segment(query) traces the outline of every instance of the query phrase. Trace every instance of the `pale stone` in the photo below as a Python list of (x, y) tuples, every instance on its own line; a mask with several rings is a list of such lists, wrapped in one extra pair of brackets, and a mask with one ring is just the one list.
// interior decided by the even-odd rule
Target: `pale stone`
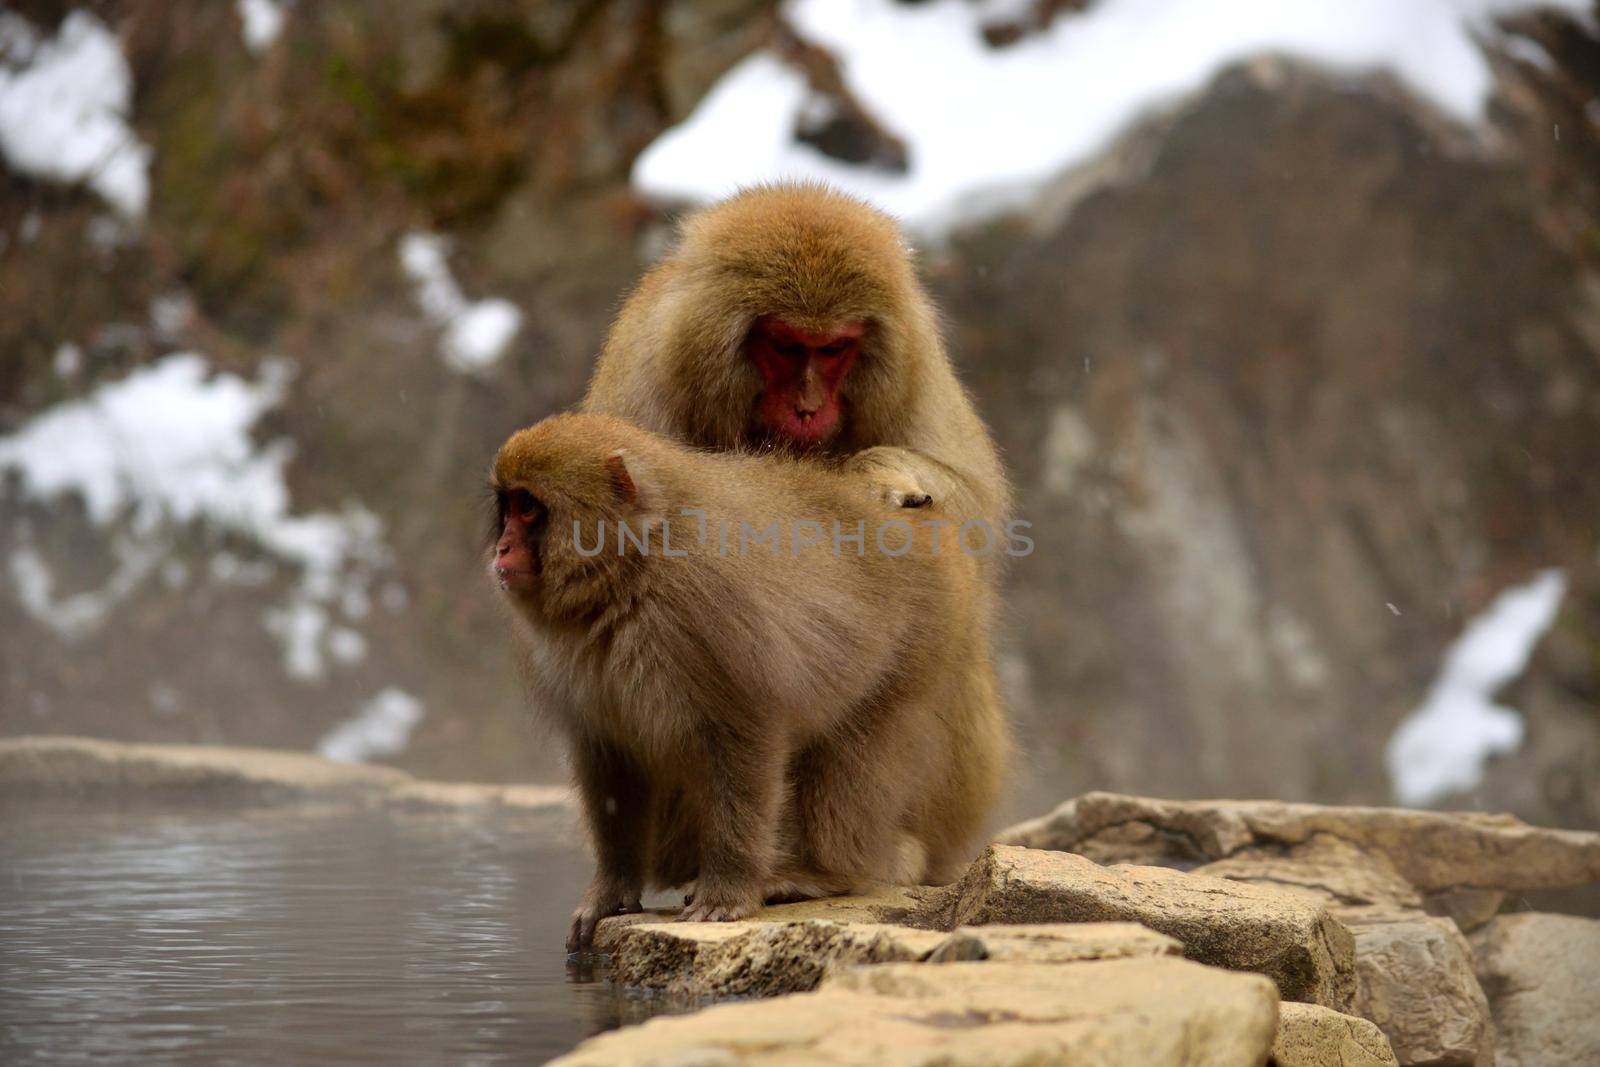
[(1491, 1004), (1496, 1033), (1496, 1051), (1498, 1067), (1566, 1067), (1579, 1064), (1600, 1064), (1600, 921), (1565, 915), (1529, 913), (1499, 916), (1473, 938), (1478, 976)]
[(879, 923), (847, 923), (816, 919), (719, 923), (680, 923), (652, 920), (623, 922), (621, 916), (603, 922), (595, 948), (611, 954), (609, 978), (618, 984), (652, 989), (691, 999), (734, 996), (766, 996), (812, 990), (825, 975), (853, 965), (924, 961), (942, 963), (985, 960), (1052, 962), (1181, 955), (1179, 942), (1133, 923), (1089, 923), (962, 928), (950, 934)]
[(972, 866), (938, 916), (944, 925), (1110, 921), (1133, 921), (1177, 939), (1190, 959), (1232, 969), (1257, 971), (1275, 980), (1284, 999), (1303, 1000), (1341, 1009), (1350, 1005), (1355, 989), (1354, 964), (1350, 934), (1320, 906), (1294, 894), (1162, 868), (1125, 865), (1106, 867), (1067, 853), (993, 845)]
[(327, 801), (437, 809), (492, 807), (557, 811), (571, 804), (569, 791), (557, 787), (424, 783), (399, 769), (332, 761), (306, 753), (232, 746), (141, 744), (72, 737), (37, 736), (0, 740), (0, 793), (33, 797), (85, 794), (178, 799), (199, 796), (255, 801)]
[(1081, 923), (997, 925), (961, 927), (947, 936), (928, 958), (929, 962), (949, 962), (983, 960), (1008, 961), (1071, 962), (1087, 960), (1182, 955), (1182, 945), (1176, 940), (1135, 923), (1123, 922), (1085, 922)]
[(924, 960), (948, 935), (883, 924), (843, 924), (819, 919), (790, 922), (683, 923), (646, 923), (620, 927), (605, 942), (612, 954), (609, 978), (618, 984), (656, 989), (684, 997), (763, 996), (812, 990), (827, 972), (845, 965)]
[(691, 1015), (657, 1019), (588, 1040), (551, 1067), (688, 1067), (692, 1065), (859, 1065), (863, 1067), (974, 1067), (1047, 1063), (1069, 1067), (1229, 1067), (1264, 1062), (1276, 1029), (1277, 998), (1272, 984), (1258, 975), (1230, 973), (1170, 957), (1065, 964), (1015, 963), (890, 964), (858, 968), (829, 977), (817, 992), (712, 1007)]
[(1360, 991), (1355, 1011), (1378, 1025), (1388, 1038), (1400, 1064), (1432, 1067), (1464, 1067), (1492, 1063), (1494, 1040), (1487, 1002), (1474, 973), (1471, 950), (1453, 921), (1416, 912), (1385, 912), (1375, 908), (1365, 913), (1348, 911), (1341, 914), (1354, 937)]
[(1504, 903), (1506, 893), (1500, 890), (1464, 887), (1431, 894), (1423, 901), (1423, 908), (1429, 914), (1451, 918), (1463, 932), (1469, 933), (1481, 927), (1495, 917)]
[[(763, 907), (743, 923), (706, 923), (693, 926), (726, 931), (745, 929), (754, 924), (770, 924), (820, 920), (832, 923), (918, 925), (910, 919), (927, 906), (928, 899), (938, 896), (941, 890), (931, 887), (890, 885), (884, 884), (858, 895), (821, 898)], [(606, 917), (597, 926), (593, 948), (596, 952), (612, 953), (628, 929), (637, 926), (675, 924), (684, 927), (692, 925), (675, 923), (681, 909), (671, 908)]]
[(1282, 849), (1245, 848), (1221, 860), (1193, 869), (1195, 873), (1304, 893), (1325, 904), (1340, 907), (1384, 904), (1404, 908), (1420, 908), (1423, 902), (1420, 895), (1381, 853), (1369, 853), (1336, 836), (1317, 833), (1305, 842)]
[(1222, 859), (1249, 847), (1290, 847), (1323, 833), (1340, 838), (1366, 853), (1383, 856), (1417, 890), (1427, 895), (1461, 887), (1511, 889), (1554, 888), (1600, 881), (1600, 834), (1532, 827), (1509, 815), (1434, 812), (1392, 808), (1336, 807), (1268, 801), (1175, 801), (1093, 792), (1068, 801), (1046, 816), (1013, 826), (996, 837), (999, 843), (1080, 853), (1101, 862), (1206, 863)]
[(1286, 1002), (1280, 1005), (1278, 1032), (1271, 1048), (1270, 1067), (1395, 1067), (1397, 1061), (1389, 1042), (1377, 1026), (1368, 1020), (1344, 1014), (1316, 1005)]

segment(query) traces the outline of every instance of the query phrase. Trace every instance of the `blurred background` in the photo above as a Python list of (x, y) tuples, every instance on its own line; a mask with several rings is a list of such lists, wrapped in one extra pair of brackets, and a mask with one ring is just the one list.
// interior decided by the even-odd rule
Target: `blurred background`
[(1011, 567), (1002, 674), (1022, 745), (1010, 815), (1088, 790), (1503, 809), (1556, 826), (1600, 827), (1600, 5), (1574, 0), (1258, 0), (393, 0), (380, 4), (318, 0), (41, 0), (0, 5), (0, 732), (277, 746), (394, 764), (433, 778), (557, 781), (560, 756), (526, 709), (481, 559), (486, 464), (505, 434), (576, 402), (619, 296), (668, 243), (673, 213), (765, 178), (820, 177), (902, 217), (945, 315), (955, 358), (1004, 450), (1038, 549)]

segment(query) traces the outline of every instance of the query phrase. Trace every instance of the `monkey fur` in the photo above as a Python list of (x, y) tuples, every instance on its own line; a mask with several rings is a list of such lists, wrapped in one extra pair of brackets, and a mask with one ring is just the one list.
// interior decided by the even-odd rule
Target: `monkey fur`
[[(949, 881), (970, 857), (1000, 785), (1008, 742), (1002, 715), (988, 685), (981, 562), (956, 547), (949, 515), (937, 505), (907, 510), (885, 501), (879, 473), (817, 458), (695, 450), (617, 419), (578, 414), (555, 416), (507, 440), (492, 468), (499, 536), (489, 564), (510, 606), (537, 699), (566, 741), (598, 863), (594, 881), (573, 919), (567, 949), (586, 946), (600, 917), (639, 908), (643, 890), (694, 884), (684, 920), (743, 918), (766, 901), (838, 893), (875, 881)], [(834, 521), (849, 535), (863, 522), (865, 541), (834, 543)], [(944, 542), (935, 548), (931, 519), (945, 519)], [(879, 543), (873, 531), (899, 521)], [(616, 535), (625, 522), (634, 540)]]
[[(583, 403), (585, 411), (615, 415), (688, 444), (718, 450), (779, 445), (848, 456), (874, 448), (879, 466), (897, 465), (955, 517), (983, 519), (999, 531), (1009, 518), (1009, 491), (998, 451), (946, 354), (935, 310), (917, 277), (906, 241), (893, 219), (855, 199), (818, 184), (784, 184), (754, 188), (685, 218), (675, 248), (640, 280), (609, 331)], [(840, 413), (834, 433), (814, 441), (771, 424), (771, 380), (764, 381), (755, 341), (769, 320), (797, 333), (841, 338), (857, 333), (859, 354), (833, 391)]]

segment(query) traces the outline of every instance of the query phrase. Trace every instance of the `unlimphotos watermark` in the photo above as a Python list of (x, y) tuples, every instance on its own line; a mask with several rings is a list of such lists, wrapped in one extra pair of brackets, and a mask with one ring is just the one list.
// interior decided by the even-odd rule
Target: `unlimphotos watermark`
[(1013, 557), (1031, 556), (1036, 543), (1026, 533), (1033, 525), (1023, 519), (1010, 520), (999, 533), (984, 519), (971, 519), (960, 522), (945, 518), (887, 519), (869, 530), (867, 520), (857, 520), (852, 526), (834, 518), (830, 528), (813, 519), (796, 519), (786, 524), (775, 518), (763, 524), (719, 518), (713, 526), (703, 508), (683, 508), (679, 515), (695, 520), (692, 533), (680, 536), (670, 519), (653, 519), (634, 528), (626, 519), (613, 523), (614, 533), (607, 537), (608, 523), (603, 519), (596, 522), (592, 542), (580, 520), (573, 521), (573, 542), (578, 555), (591, 559), (609, 550), (618, 556), (630, 554), (682, 558), (690, 554), (685, 545), (714, 546), (718, 555), (744, 556), (764, 550), (774, 557), (786, 553), (794, 557), (812, 549), (825, 549), (836, 555), (866, 555), (869, 549), (890, 557), (906, 556), (917, 546), (919, 529), (927, 532), (927, 551), (935, 556), (952, 549), (977, 558), (1000, 554)]

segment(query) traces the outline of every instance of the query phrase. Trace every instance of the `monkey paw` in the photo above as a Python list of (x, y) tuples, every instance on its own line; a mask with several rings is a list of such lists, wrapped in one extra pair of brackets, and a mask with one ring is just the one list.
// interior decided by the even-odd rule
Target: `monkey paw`
[(907, 452), (898, 448), (878, 446), (854, 454), (845, 461), (842, 469), (849, 475), (863, 478), (866, 487), (878, 501), (892, 508), (925, 508), (933, 503), (933, 497), (924, 488), (918, 475), (920, 469)]
[(708, 890), (702, 890), (696, 893), (692, 903), (688, 903), (676, 921), (685, 922), (727, 922), (745, 918), (754, 913), (760, 904), (760, 893), (726, 892), (716, 892)]
[(769, 905), (796, 902), (844, 894), (850, 891), (849, 885), (841, 880), (824, 876), (793, 876), (778, 878), (766, 886), (764, 893), (764, 902)]
[(639, 889), (611, 888), (596, 885), (591, 888), (578, 908), (573, 914), (565, 946), (568, 953), (578, 952), (589, 948), (592, 944), (598, 920), (610, 915), (637, 913), (643, 911)]
[(899, 498), (898, 507), (918, 509), (931, 506), (933, 502), (931, 495), (918, 491), (906, 493), (898, 493)]
[(933, 502), (932, 496), (926, 492), (912, 478), (896, 475), (878, 485), (878, 495), (882, 502), (892, 508), (907, 508), (918, 509), (930, 506)]

